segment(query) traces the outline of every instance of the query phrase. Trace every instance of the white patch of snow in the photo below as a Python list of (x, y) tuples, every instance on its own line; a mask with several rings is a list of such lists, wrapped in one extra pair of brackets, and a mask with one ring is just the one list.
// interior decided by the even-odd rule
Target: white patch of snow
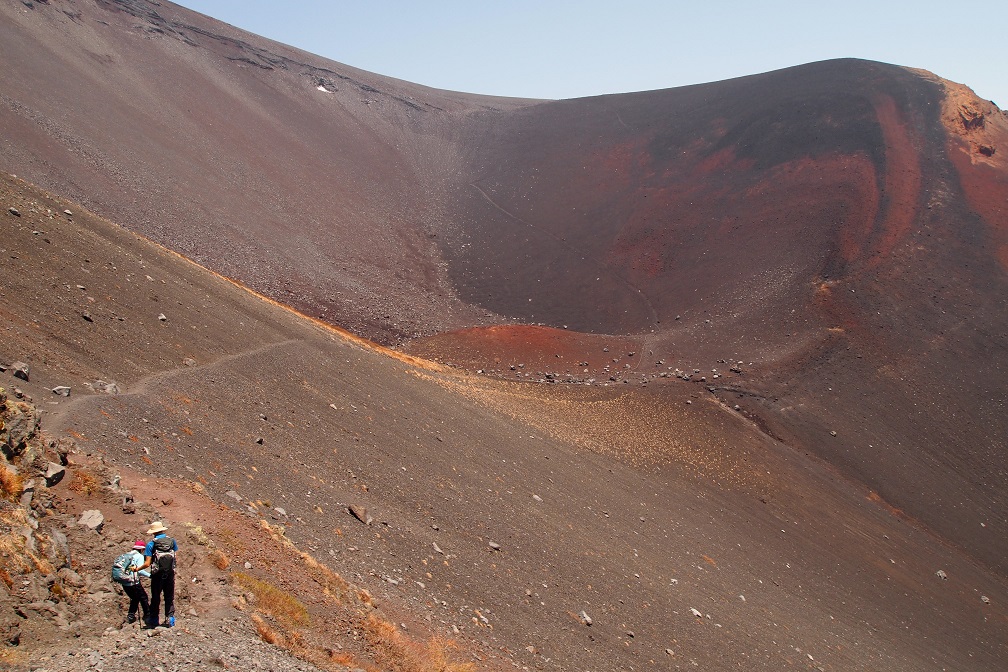
[(324, 92), (329, 92), (329, 91), (325, 86), (321, 85), (319, 85), (318, 87), (317, 85), (317, 90)]

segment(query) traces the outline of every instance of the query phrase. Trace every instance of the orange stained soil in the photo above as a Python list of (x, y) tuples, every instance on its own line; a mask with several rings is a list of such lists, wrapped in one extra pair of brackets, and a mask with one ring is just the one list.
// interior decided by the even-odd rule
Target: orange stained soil
[(877, 242), (872, 262), (875, 266), (884, 260), (895, 247), (909, 232), (916, 216), (922, 180), (920, 164), (911, 134), (892, 98), (882, 95), (875, 100), (875, 107), (885, 142), (885, 168), (882, 218), (876, 229)]

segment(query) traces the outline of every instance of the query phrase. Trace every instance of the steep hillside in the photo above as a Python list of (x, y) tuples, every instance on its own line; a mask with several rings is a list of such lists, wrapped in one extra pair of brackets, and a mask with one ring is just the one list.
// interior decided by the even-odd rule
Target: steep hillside
[[(459, 638), (481, 661), (542, 668), (676, 666), (854, 669), (996, 669), (1004, 654), (1005, 582), (1008, 575), (1008, 445), (1008, 115), (964, 87), (923, 71), (852, 59), (823, 62), (713, 84), (564, 101), (512, 100), (441, 91), (364, 72), (274, 43), (165, 2), (134, 0), (15, 2), (0, 2), (0, 220), (3, 226), (0, 364), (29, 361), (34, 371), (23, 392), (41, 402), (47, 424), (125, 470), (198, 482), (217, 500), (255, 517), (282, 507), (291, 538), (437, 633)], [(350, 503), (374, 512), (368, 527), (347, 514)], [(50, 394), (60, 384), (74, 390), (68, 399)]]
[[(367, 588), (386, 613), (400, 613), (412, 632), (454, 638), (482, 667), (516, 664), (554, 670), (606, 661), (620, 670), (649, 664), (761, 669), (918, 669), (932, 665), (996, 670), (1006, 651), (1003, 626), (1008, 595), (1003, 579), (879, 504), (871, 493), (769, 438), (744, 416), (691, 385), (633, 389), (512, 383), (458, 373), (368, 345), (266, 301), (68, 203), (6, 178), (0, 191), (5, 209), (3, 316), (8, 325), (0, 359), (30, 362), (31, 380), (3, 379), (39, 404), (47, 431), (72, 437), (82, 453), (100, 455), (119, 468), (190, 483), (239, 513), (285, 525), (288, 537), (344, 577)], [(365, 507), (375, 522), (366, 526), (348, 513), (348, 506)], [(169, 506), (159, 509), (174, 524), (197, 523)], [(207, 509), (198, 524), (216, 529), (225, 524)], [(70, 388), (69, 398), (48, 391), (61, 384)]]
[(69, 196), (151, 238), (275, 298), (372, 337), (392, 338), (478, 322), (488, 314), (461, 304), (441, 267), (432, 226), (444, 216), (437, 187), (429, 175), (457, 170), (461, 160), (440, 129), (472, 110), (514, 108), (516, 101), (446, 93), (359, 71), (237, 30), (171, 4), (131, 0), (103, 0), (94, 3), (56, 0), (45, 3), (0, 2), (0, 132), (8, 142), (0, 155), (0, 167)]

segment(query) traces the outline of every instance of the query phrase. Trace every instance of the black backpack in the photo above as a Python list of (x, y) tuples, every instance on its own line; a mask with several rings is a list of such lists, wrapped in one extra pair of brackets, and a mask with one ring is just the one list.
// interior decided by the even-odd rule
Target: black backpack
[(150, 570), (152, 574), (167, 574), (175, 572), (175, 539), (164, 536), (157, 538), (153, 541), (152, 562)]

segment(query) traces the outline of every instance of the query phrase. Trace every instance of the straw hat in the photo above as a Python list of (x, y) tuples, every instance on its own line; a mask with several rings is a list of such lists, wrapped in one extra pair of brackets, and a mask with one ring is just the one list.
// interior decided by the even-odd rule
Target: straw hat
[(147, 531), (148, 535), (165, 531), (169, 528), (162, 523), (164, 522), (158, 521), (153, 523)]

